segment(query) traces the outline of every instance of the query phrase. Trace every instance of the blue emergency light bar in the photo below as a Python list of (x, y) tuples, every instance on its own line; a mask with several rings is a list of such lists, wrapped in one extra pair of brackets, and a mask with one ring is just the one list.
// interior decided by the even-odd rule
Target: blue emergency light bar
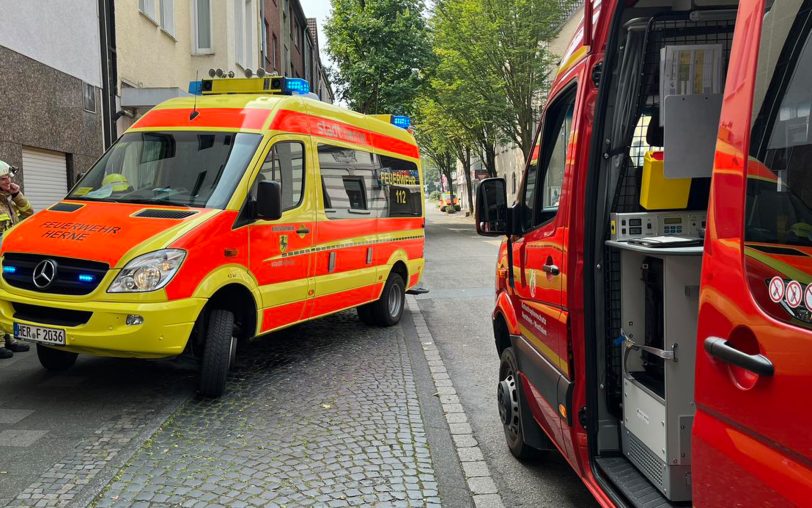
[(211, 94), (226, 93), (281, 93), (287, 95), (308, 95), (310, 91), (310, 84), (306, 79), (275, 76), (277, 77), (251, 78), (222, 78), (215, 80), (205, 80), (190, 81), (188, 89), (189, 94), (196, 95), (202, 95), (206, 92)]
[(408, 129), (411, 125), (411, 121), (409, 116), (403, 115), (391, 115), (391, 123), (396, 126), (404, 129)]
[(93, 275), (85, 274), (79, 274), (77, 279), (81, 282), (88, 283), (93, 282), (95, 278)]
[(3, 272), (6, 273), (12, 274), (16, 272), (17, 271), (17, 267), (8, 265), (4, 266), (3, 267)]
[(197, 81), (190, 81), (188, 89), (188, 93), (195, 95), (202, 95), (203, 83), (200, 79)]
[(282, 90), (284, 94), (293, 95), (293, 94), (302, 95), (308, 94), (310, 91), (310, 86), (308, 82), (304, 79), (298, 78), (291, 78), (285, 77), (283, 83)]

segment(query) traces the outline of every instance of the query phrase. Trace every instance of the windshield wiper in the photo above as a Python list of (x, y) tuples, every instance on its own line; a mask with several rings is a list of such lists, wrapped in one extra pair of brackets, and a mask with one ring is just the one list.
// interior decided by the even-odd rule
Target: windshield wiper
[(133, 198), (131, 199), (120, 199), (115, 201), (117, 202), (131, 204), (159, 205), (181, 206), (184, 207), (189, 206), (186, 204), (167, 200), (159, 199), (149, 199), (143, 198), (139, 199)]
[(118, 199), (104, 198), (100, 198), (81, 196), (67, 196), (63, 199), (70, 200), (90, 201), (95, 202), (104, 202), (113, 203), (122, 202)]

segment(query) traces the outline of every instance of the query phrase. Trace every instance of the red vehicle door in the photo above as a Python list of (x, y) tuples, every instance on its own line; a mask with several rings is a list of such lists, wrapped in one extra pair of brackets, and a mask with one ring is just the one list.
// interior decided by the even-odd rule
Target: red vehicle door
[(716, 153), (700, 299), (695, 400), (697, 407), (693, 430), (693, 499), (695, 506), (727, 506), (732, 502), (755, 506), (809, 506), (812, 489), (812, 405), (809, 401), (812, 390), (812, 131), (810, 127), (812, 99), (812, 49), (810, 0), (759, 0), (740, 4), (728, 75)]
[(565, 247), (568, 241), (566, 186), (570, 179), (568, 149), (572, 137), (576, 100), (576, 85), (571, 85), (557, 95), (546, 109), (542, 130), (538, 163), (528, 167), (523, 193), (519, 205), (525, 233), (513, 242), (515, 269), (515, 287), (513, 301), (523, 342), (518, 347), (517, 353), (520, 369), (531, 386), (525, 385), (525, 392), (530, 400), (530, 406), (536, 419), (563, 450), (570, 448), (564, 443), (560, 420), (567, 415), (560, 407), (560, 390), (566, 392), (570, 377), (567, 353), (567, 315), (565, 291), (568, 272), (566, 264)]
[(315, 226), (315, 209), (312, 197), (313, 187), (307, 176), (315, 173), (308, 165), (311, 160), (307, 153), (310, 147), (306, 136), (282, 135), (274, 138), (251, 190), (251, 199), (255, 199), (257, 186), (260, 181), (276, 181), (281, 183), (283, 216), (277, 221), (259, 220), (249, 225), (250, 267), (260, 287), (263, 311), (262, 332), (268, 331), (295, 323), (305, 318), (305, 309), (312, 282), (310, 275), (312, 254), (308, 253), (314, 242), (311, 231)]

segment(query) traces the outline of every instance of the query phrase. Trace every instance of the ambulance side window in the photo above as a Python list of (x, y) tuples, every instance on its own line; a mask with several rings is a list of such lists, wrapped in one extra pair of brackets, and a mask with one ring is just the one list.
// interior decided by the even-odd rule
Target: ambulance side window
[(282, 197), (282, 211), (288, 210), (298, 207), (302, 201), (305, 176), (304, 149), (304, 144), (297, 141), (283, 141), (275, 144), (267, 156), (252, 189), (251, 196), (253, 200), (256, 196), (256, 190), (260, 181), (275, 181), (281, 183)]
[(380, 167), (377, 155), (367, 151), (325, 144), (318, 144), (319, 165), (325, 213), (329, 219), (369, 218), (377, 215), (384, 205), (379, 193), (380, 189), (375, 176)]
[(393, 157), (380, 155), (381, 167), (378, 178), (379, 186), (382, 190), (383, 208), (381, 217), (407, 217), (422, 216), (422, 202), (420, 188), (420, 180), (417, 165), (413, 162)]
[(745, 261), (750, 289), (761, 308), (777, 319), (803, 327), (812, 329), (812, 269), (808, 261), (812, 248), (812, 93), (809, 86), (812, 76), (812, 39), (809, 25), (812, 15), (807, 2), (803, 3), (801, 11), (796, 12), (801, 4), (777, 1), (768, 8), (764, 20), (754, 92), (750, 154), (747, 166), (747, 192), (744, 222), (745, 238)]

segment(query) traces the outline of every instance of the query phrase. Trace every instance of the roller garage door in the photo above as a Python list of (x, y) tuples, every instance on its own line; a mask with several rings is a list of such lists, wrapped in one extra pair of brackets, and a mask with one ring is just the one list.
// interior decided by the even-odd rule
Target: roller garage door
[(24, 147), (22, 153), (22, 168), (24, 188), (24, 193), (31, 203), (35, 211), (41, 210), (64, 198), (67, 192), (67, 177), (66, 158), (64, 153)]

